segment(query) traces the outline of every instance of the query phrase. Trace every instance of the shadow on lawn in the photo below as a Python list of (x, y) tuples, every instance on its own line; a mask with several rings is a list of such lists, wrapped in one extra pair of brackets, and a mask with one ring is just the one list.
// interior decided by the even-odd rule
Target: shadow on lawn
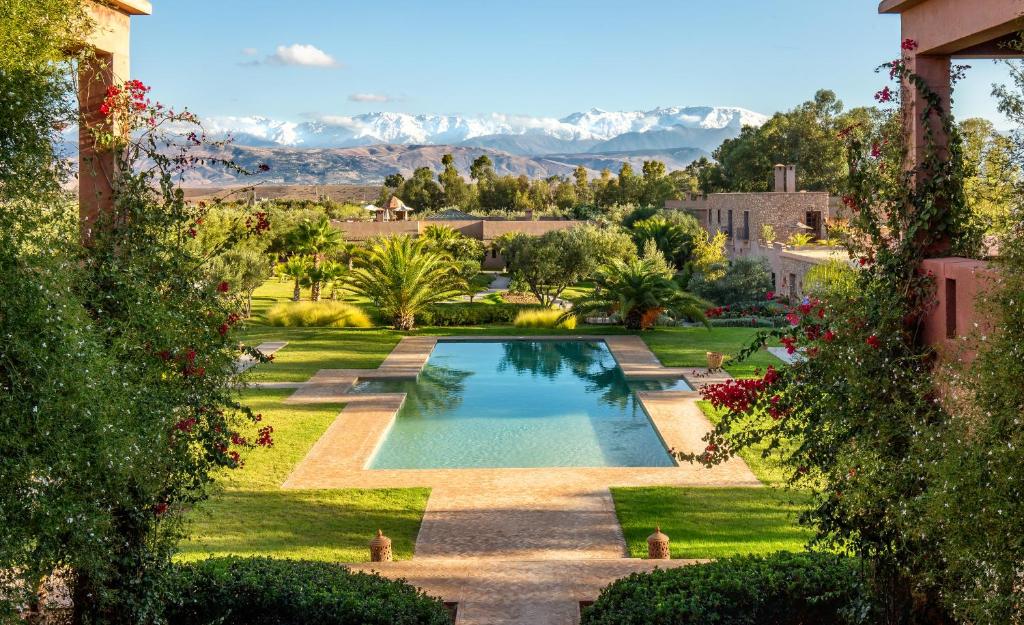
[(354, 489), (326, 490), (224, 491), (193, 511), (189, 530), (192, 538), (181, 543), (179, 557), (184, 560), (201, 559), (208, 556), (249, 555), (336, 561), (364, 561), (369, 559), (368, 542), (380, 527), (393, 541), (393, 549), (396, 559), (412, 558), (413, 547), (430, 491), (426, 488), (363, 490)]

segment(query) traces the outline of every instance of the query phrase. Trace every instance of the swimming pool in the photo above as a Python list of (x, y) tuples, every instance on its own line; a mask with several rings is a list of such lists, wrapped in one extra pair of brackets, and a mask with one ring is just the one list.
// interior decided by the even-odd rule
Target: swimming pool
[(479, 467), (586, 467), (609, 466), (663, 467), (675, 464), (633, 391), (688, 388), (682, 380), (627, 381), (603, 341), (561, 341), (513, 340), (438, 342), (417, 380), (360, 380), (350, 392), (361, 393), (405, 392), (408, 396), (368, 465), (372, 469), (411, 469)]

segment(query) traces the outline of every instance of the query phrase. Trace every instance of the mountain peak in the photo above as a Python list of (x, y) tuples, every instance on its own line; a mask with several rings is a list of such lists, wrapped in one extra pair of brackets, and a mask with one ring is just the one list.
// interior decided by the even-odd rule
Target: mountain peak
[[(376, 144), (426, 145), (454, 144), (494, 137), (534, 137), (532, 144), (541, 149), (557, 147), (564, 152), (578, 151), (625, 136), (670, 132), (691, 143), (667, 146), (674, 148), (712, 149), (725, 138), (737, 135), (743, 125), (761, 125), (768, 117), (739, 107), (690, 106), (686, 107), (672, 106), (643, 111), (609, 111), (596, 107), (558, 119), (545, 117), (517, 116), (498, 113), (468, 117), (458, 115), (412, 114), (401, 112), (379, 112), (348, 116), (324, 116), (315, 121), (299, 123), (258, 116), (210, 118), (207, 125), (212, 133), (232, 134), (240, 145), (318, 147), (352, 147)], [(532, 142), (521, 141), (516, 145), (525, 146)]]

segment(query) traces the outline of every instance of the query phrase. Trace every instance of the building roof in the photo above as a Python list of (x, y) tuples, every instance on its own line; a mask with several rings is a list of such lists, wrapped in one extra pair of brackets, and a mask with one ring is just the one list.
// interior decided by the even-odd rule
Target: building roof
[(436, 221), (447, 220), (479, 220), (480, 218), (457, 209), (447, 209), (439, 213), (433, 215), (426, 218), (426, 220)]

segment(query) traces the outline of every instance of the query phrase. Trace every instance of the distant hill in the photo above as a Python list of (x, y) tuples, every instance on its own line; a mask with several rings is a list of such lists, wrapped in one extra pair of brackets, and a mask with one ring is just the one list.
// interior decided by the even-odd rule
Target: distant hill
[[(744, 126), (763, 124), (767, 117), (741, 108), (700, 106), (694, 107), (663, 107), (645, 111), (607, 111), (596, 109), (574, 113), (560, 119), (496, 114), (480, 116), (432, 115), (385, 112), (348, 116), (324, 116), (315, 121), (297, 123), (260, 117), (214, 117), (203, 120), (210, 137), (233, 139), (223, 155), (252, 170), (262, 163), (270, 164), (270, 172), (258, 177), (266, 184), (293, 185), (378, 185), (390, 174), (401, 173), (408, 177), (418, 166), (440, 171), (442, 154), (452, 153), (457, 167), (467, 178), (471, 162), (485, 153), (493, 160), (497, 174), (541, 178), (570, 175), (577, 166), (582, 165), (596, 175), (604, 167), (616, 172), (624, 161), (639, 169), (644, 160), (661, 160), (671, 172), (709, 154), (726, 139), (738, 136)], [(251, 184), (252, 179), (203, 165), (184, 179), (187, 186), (227, 186)], [(77, 149), (75, 137), (66, 137), (70, 153)]]
[(202, 165), (186, 174), (183, 185), (190, 187), (247, 185), (259, 180), (263, 185), (379, 185), (388, 174), (401, 173), (408, 178), (418, 167), (427, 167), (436, 173), (441, 170), (441, 158), (446, 152), (453, 155), (457, 169), (468, 179), (471, 163), (481, 155), (488, 154), (498, 175), (525, 175), (531, 178), (544, 178), (555, 175), (568, 176), (581, 164), (596, 176), (603, 167), (618, 171), (622, 163), (629, 162), (638, 171), (644, 160), (662, 160), (669, 170), (678, 169), (707, 153), (699, 149), (685, 148), (670, 150), (627, 151), (605, 153), (559, 154), (531, 157), (482, 148), (454, 145), (380, 145), (345, 148), (294, 148), (233, 145), (218, 156), (228, 158), (248, 169), (255, 170), (261, 162), (270, 164), (270, 171), (254, 177), (242, 176), (216, 166)]

